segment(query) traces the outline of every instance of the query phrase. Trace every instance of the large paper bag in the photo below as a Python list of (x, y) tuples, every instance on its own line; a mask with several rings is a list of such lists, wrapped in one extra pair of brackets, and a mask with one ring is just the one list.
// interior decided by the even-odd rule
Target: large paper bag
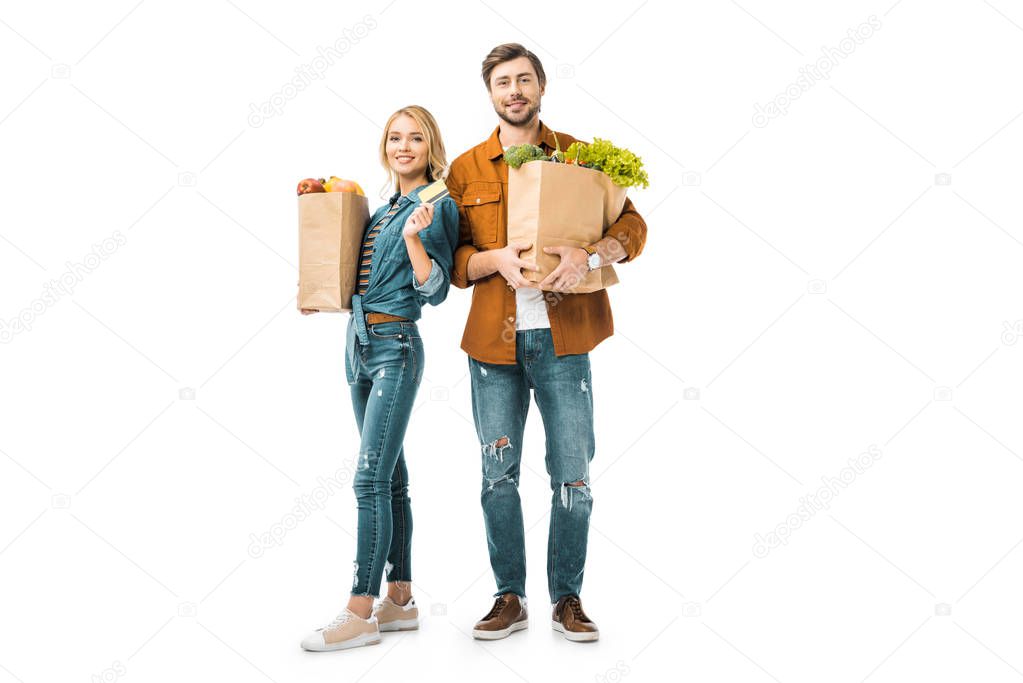
[[(526, 279), (535, 282), (542, 281), (560, 264), (560, 257), (556, 254), (545, 254), (543, 248), (550, 246), (587, 246), (602, 239), (605, 230), (617, 220), (622, 211), (626, 197), (626, 189), (614, 184), (605, 173), (592, 169), (557, 162), (533, 161), (524, 164), (517, 169), (509, 168), (507, 232), (509, 242), (520, 241), (532, 244), (531, 249), (520, 252), (520, 258), (540, 267), (540, 271), (524, 271)], [(581, 271), (579, 283), (570, 289), (570, 293), (589, 293), (605, 288), (619, 282), (613, 266), (609, 265), (590, 272)]]
[(298, 308), (338, 312), (351, 310), (352, 297), (356, 286), (360, 254), (364, 231), (369, 219), (367, 197), (347, 192), (304, 193), (298, 197), (299, 229), (299, 283)]

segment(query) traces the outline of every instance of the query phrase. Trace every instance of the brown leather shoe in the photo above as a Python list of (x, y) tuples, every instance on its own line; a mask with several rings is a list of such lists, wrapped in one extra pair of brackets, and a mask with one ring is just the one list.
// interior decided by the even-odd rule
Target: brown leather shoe
[(582, 609), (580, 597), (573, 595), (560, 598), (554, 607), (552, 617), (552, 628), (562, 633), (566, 639), (577, 642), (596, 641), (599, 636), (599, 631), (595, 623), (588, 618)]
[(475, 639), (490, 640), (503, 639), (513, 632), (528, 628), (528, 615), (524, 599), (513, 593), (505, 593), (497, 597), (493, 606), (486, 616), (477, 622), (473, 630), (473, 635)]

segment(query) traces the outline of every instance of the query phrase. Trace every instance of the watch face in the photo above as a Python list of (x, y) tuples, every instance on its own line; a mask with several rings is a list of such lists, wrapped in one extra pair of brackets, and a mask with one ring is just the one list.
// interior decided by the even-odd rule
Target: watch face
[(595, 253), (588, 256), (588, 265), (591, 270), (598, 268), (600, 265), (600, 254)]

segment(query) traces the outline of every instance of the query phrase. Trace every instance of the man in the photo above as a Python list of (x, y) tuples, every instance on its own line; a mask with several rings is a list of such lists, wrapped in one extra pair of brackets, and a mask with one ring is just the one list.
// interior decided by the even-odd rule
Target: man
[(474, 626), (474, 637), (493, 641), (527, 627), (524, 533), (518, 488), (522, 439), (532, 388), (546, 432), (546, 465), (553, 491), (548, 544), (548, 587), (553, 608), (552, 627), (571, 641), (595, 641), (600, 631), (582, 609), (580, 598), (592, 501), (588, 467), (594, 453), (592, 386), (588, 352), (614, 331), (607, 293), (565, 294), (588, 270), (635, 258), (644, 246), (647, 225), (628, 200), (619, 219), (605, 231), (603, 239), (585, 247), (549, 247), (546, 252), (560, 256), (560, 264), (541, 284), (528, 282), (521, 270), (529, 267), (519, 254), (533, 245), (507, 242), (507, 204), (508, 170), (502, 155), (507, 146), (530, 143), (540, 145), (546, 153), (567, 148), (576, 138), (550, 130), (538, 117), (547, 77), (538, 57), (518, 43), (495, 46), (482, 63), (482, 76), (500, 121), (490, 138), (460, 156), (452, 165), (446, 183), (460, 210), (460, 236), (451, 275), (455, 287), (475, 287), (461, 347), (469, 354), (473, 412), (482, 452), (483, 485), (481, 494), (490, 558), (497, 586), (493, 608)]

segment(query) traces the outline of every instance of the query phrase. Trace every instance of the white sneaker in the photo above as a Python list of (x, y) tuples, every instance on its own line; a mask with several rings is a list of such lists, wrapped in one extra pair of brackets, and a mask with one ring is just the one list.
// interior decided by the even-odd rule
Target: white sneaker
[(399, 605), (391, 600), (390, 596), (386, 596), (374, 607), (373, 616), (377, 619), (380, 632), (415, 630), (419, 628), (418, 610), (414, 600), (410, 598), (406, 605)]
[(346, 608), (333, 620), (326, 626), (318, 629), (305, 637), (301, 642), (301, 647), (310, 651), (329, 651), (347, 649), (367, 645), (378, 644), (381, 640), (380, 631), (376, 617), (372, 616), (368, 619), (363, 619)]

